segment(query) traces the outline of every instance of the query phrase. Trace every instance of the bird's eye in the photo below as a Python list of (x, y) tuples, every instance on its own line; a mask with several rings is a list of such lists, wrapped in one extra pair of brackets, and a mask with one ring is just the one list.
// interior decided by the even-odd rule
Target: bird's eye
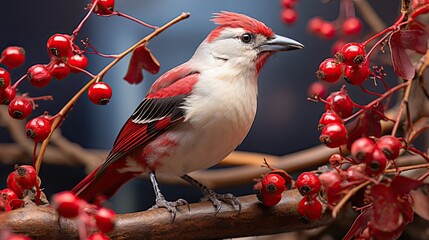
[(243, 33), (245, 34), (241, 35), (240, 40), (244, 43), (249, 43), (253, 40), (254, 36), (252, 34), (248, 33)]

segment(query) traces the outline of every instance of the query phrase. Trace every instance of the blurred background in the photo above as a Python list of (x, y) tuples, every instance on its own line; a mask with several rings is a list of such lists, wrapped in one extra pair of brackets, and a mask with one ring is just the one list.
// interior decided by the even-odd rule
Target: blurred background
[[(188, 60), (198, 45), (215, 26), (211, 21), (212, 14), (223, 10), (243, 13), (262, 21), (277, 33), (298, 40), (306, 46), (303, 50), (282, 53), (271, 57), (260, 74), (258, 112), (253, 126), (248, 136), (237, 150), (276, 155), (282, 155), (302, 150), (319, 144), (318, 138), (317, 123), (323, 110), (323, 105), (307, 101), (307, 87), (316, 80), (314, 73), (323, 59), (332, 55), (331, 46), (337, 38), (329, 40), (323, 40), (309, 34), (306, 29), (307, 20), (317, 15), (331, 21), (337, 18), (340, 1), (331, 1), (327, 3), (311, 0), (302, 0), (297, 4), (298, 20), (292, 25), (285, 24), (280, 17), (282, 7), (278, 1), (258, 1), (238, 0), (234, 1), (190, 0), (186, 1), (164, 0), (151, 1), (147, 0), (117, 0), (115, 6), (116, 10), (126, 13), (150, 24), (160, 26), (184, 12), (191, 12), (190, 18), (177, 24), (152, 40), (148, 46), (161, 64), (161, 71), (155, 75), (144, 73), (145, 80), (140, 85), (129, 85), (123, 78), (127, 69), (129, 57), (120, 62), (105, 76), (104, 81), (113, 87), (113, 96), (108, 106), (97, 106), (89, 102), (85, 94), (77, 103), (61, 126), (62, 135), (86, 148), (103, 149), (110, 149), (119, 130), (141, 100), (152, 83), (165, 71)], [(37, 63), (48, 63), (49, 59), (46, 48), (46, 40), (55, 33), (71, 33), (87, 12), (83, 9), (89, 1), (63, 0), (46, 0), (42, 1), (3, 1), (0, 22), (0, 49), (13, 45), (22, 46), (26, 51), (26, 63), (12, 73), (13, 81), (23, 75), (30, 66)], [(121, 52), (151, 32), (152, 30), (120, 17), (103, 17), (92, 15), (79, 34), (78, 39), (89, 38), (90, 43), (103, 53), (114, 54)], [(35, 89), (27, 81), (18, 86), (21, 93), (30, 92), (31, 96), (53, 95), (55, 101), (41, 101), (31, 117), (37, 116), (46, 111), (54, 115), (90, 78), (83, 74), (74, 74), (61, 81), (54, 80), (47, 88)], [(119, 191), (112, 200), (112, 207), (119, 212), (130, 212), (148, 209), (154, 202), (154, 195), (149, 181), (138, 179), (130, 182)], [(43, 164), (41, 171), (42, 185), (48, 195), (71, 188), (85, 176), (84, 167), (68, 167)], [(199, 190), (190, 187), (163, 185), (161, 187), (167, 199), (174, 200), (180, 197), (195, 203), (201, 196)], [(392, 23), (397, 16), (399, 2), (371, 1), (383, 20), (388, 24)], [(89, 71), (95, 74), (112, 60), (89, 54)], [(230, 189), (220, 189), (219, 192), (231, 192), (237, 195), (251, 194), (253, 185), (250, 181), (247, 186)], [(13, 165), (0, 165), (0, 187), (4, 187), (7, 175), (13, 170)], [(0, 139), (2, 143), (12, 141), (7, 129), (0, 128)], [(361, 41), (370, 31), (365, 23), (362, 34), (347, 40)], [(340, 89), (341, 84), (330, 86), (330, 89)], [(22, 159), (22, 163), (29, 163), (30, 159)], [(363, 98), (359, 100), (363, 103), (368, 99)], [(351, 90), (351, 95), (358, 94)]]

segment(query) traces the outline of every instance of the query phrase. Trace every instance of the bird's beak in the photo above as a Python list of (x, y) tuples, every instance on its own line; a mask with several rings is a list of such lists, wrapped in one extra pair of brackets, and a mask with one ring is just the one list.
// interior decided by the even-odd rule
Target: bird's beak
[(274, 37), (270, 39), (264, 44), (259, 47), (260, 52), (269, 52), (288, 51), (298, 49), (300, 49), (304, 47), (304, 45), (292, 39), (282, 36), (278, 35), (274, 35)]

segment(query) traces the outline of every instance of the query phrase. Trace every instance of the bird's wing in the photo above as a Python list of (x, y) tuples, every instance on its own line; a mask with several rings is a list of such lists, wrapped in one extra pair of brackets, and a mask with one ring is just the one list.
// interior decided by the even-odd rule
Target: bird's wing
[(191, 92), (198, 79), (199, 74), (189, 71), (187, 75), (170, 74), (166, 78), (164, 73), (161, 83), (159, 79), (153, 84), (158, 83), (158, 85), (150, 89), (152, 89), (139, 105), (131, 116), (123, 126), (114, 143), (113, 147), (106, 160), (97, 172), (100, 173), (111, 164), (134, 149), (147, 143), (156, 136), (177, 123), (183, 118), (183, 110), (180, 108), (185, 99)]

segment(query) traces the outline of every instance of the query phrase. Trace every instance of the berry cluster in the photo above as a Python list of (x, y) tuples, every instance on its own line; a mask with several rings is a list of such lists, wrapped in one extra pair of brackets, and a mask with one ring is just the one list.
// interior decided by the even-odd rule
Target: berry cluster
[[(319, 140), (329, 148), (339, 148), (339, 153), (332, 154), (329, 159), (329, 168), (321, 167), (319, 176), (322, 186), (321, 198), (332, 210), (334, 218), (349, 199), (353, 198), (352, 205), (361, 212), (344, 239), (369, 239), (373, 237), (377, 239), (398, 239), (405, 226), (414, 218), (410, 191), (423, 185), (423, 180), (429, 176), (429, 171), (415, 179), (405, 177), (399, 174), (403, 171), (396, 161), (403, 152), (410, 152), (429, 162), (429, 156), (412, 146), (412, 141), (422, 132), (415, 129), (408, 109), (404, 107), (408, 100), (408, 96), (403, 97), (400, 109), (395, 119), (388, 118), (384, 113), (389, 104), (389, 99), (396, 93), (404, 88), (410, 89), (413, 78), (420, 76), (414, 72), (416, 68), (409, 60), (404, 51), (413, 51), (418, 54), (426, 54), (428, 36), (422, 24), (415, 19), (418, 16), (429, 12), (429, 1), (414, 1), (410, 10), (404, 11), (394, 24), (361, 43), (354, 42), (344, 43), (336, 52), (334, 57), (328, 58), (321, 62), (315, 76), (321, 81), (312, 84), (309, 89), (310, 100), (324, 103), (324, 112), (318, 122), (318, 128), (321, 132)], [(391, 88), (385, 83), (384, 67), (374, 66), (370, 69), (370, 58), (376, 49), (383, 49), (388, 43), (395, 73), (405, 81)], [(321, 83), (335, 83), (342, 78), (352, 86), (358, 86), (364, 93), (377, 97), (366, 105), (360, 105), (353, 101), (344, 86), (338, 91), (331, 92), (327, 98), (323, 100), (323, 95), (326, 90)], [(376, 83), (380, 81), (383, 89), (381, 93), (369, 91), (363, 85), (369, 77)], [(354, 24), (350, 19), (343, 22), (343, 33), (355, 34), (362, 24)], [(383, 136), (381, 121), (393, 122), (391, 133)], [(406, 112), (407, 124), (403, 126), (403, 137), (397, 137), (397, 131), (403, 118), (402, 111)], [(427, 168), (427, 164), (403, 167), (407, 170), (422, 168)], [(404, 43), (404, 39), (419, 39), (412, 45)], [(368, 50), (364, 49), (374, 40), (378, 41)], [(406, 25), (412, 30), (402, 27)], [(405, 4), (404, 9), (410, 8)]]
[(287, 185), (289, 184), (293, 187), (294, 183), (290, 175), (283, 170), (279, 169), (275, 169), (270, 166), (266, 160), (264, 160), (264, 166), (269, 168), (271, 171), (263, 176), (261, 179), (256, 179), (257, 183), (254, 186), (254, 190), (256, 191), (257, 195), (259, 201), (266, 206), (272, 207), (279, 203), (282, 197), (282, 193), (287, 189)]
[[(397, 239), (404, 229), (406, 225), (412, 221), (413, 217), (412, 203), (410, 193), (410, 191), (422, 185), (424, 178), (416, 180), (399, 175), (395, 175), (391, 178), (384, 177), (388, 162), (393, 160), (399, 156), (400, 149), (405, 147), (399, 138), (387, 135), (376, 140), (364, 137), (357, 140), (353, 143), (351, 153), (351, 158), (341, 156), (340, 154), (333, 154), (329, 160), (332, 170), (321, 169), (323, 173), (319, 175), (323, 190), (323, 198), (333, 210), (335, 215), (346, 199), (351, 196), (347, 193), (357, 191), (356, 195), (361, 197), (355, 197), (352, 202), (354, 208), (360, 209), (361, 213), (355, 222), (356, 226), (352, 226), (348, 237), (358, 236), (364, 239), (368, 239), (372, 236), (377, 238), (388, 239)], [(377, 181), (374, 179), (382, 179)]]
[[(91, 78), (58, 113), (52, 116), (46, 112), (39, 116), (30, 119), (25, 126), (25, 132), (28, 138), (34, 140), (33, 162), (32, 166), (27, 165), (17, 166), (14, 172), (10, 174), (7, 180), (7, 188), (0, 191), (0, 211), (8, 211), (23, 207), (29, 203), (33, 202), (37, 205), (46, 204), (47, 200), (40, 188), (40, 180), (37, 175), (47, 144), (43, 144), (36, 159), (37, 144), (48, 139), (51, 134), (61, 123), (66, 115), (72, 108), (80, 96), (87, 90), (89, 100), (95, 104), (100, 105), (106, 105), (112, 96), (112, 89), (108, 84), (102, 81), (105, 74), (120, 60), (129, 53), (133, 52), (130, 65), (133, 74), (128, 74), (128, 81), (135, 83), (140, 82), (142, 77), (137, 79), (136, 75), (142, 75), (141, 70), (144, 69), (156, 74), (159, 64), (144, 45), (153, 37), (162, 32), (158, 27), (152, 26), (126, 14), (114, 10), (115, 0), (92, 0), (92, 4), (87, 4), (88, 13), (71, 34), (57, 33), (49, 37), (46, 42), (46, 49), (49, 59), (48, 63), (37, 63), (28, 68), (25, 75), (12, 82), (12, 70), (21, 66), (25, 61), (25, 52), (23, 48), (15, 46), (6, 47), (1, 54), (0, 61), (0, 104), (7, 105), (10, 117), (20, 120), (30, 117), (37, 106), (36, 101), (43, 100), (53, 100), (52, 96), (30, 97), (28, 93), (18, 93), (18, 85), (26, 81), (33, 87), (40, 88), (48, 86), (53, 79), (62, 80), (75, 73), (82, 73), (87, 75)], [(141, 40), (135, 45), (118, 55), (108, 55), (100, 53), (90, 44), (88, 39), (78, 41), (77, 37), (82, 27), (89, 17), (94, 14), (104, 16), (120, 16), (152, 29), (156, 29), (156, 33)], [(112, 210), (95, 205), (91, 205), (79, 199), (73, 193), (65, 192), (55, 196), (52, 203), (61, 216), (68, 218), (78, 218), (82, 223), (80, 227), (81, 239), (109, 239), (105, 234), (113, 230), (115, 214)], [(86, 70), (88, 63), (87, 54), (95, 54), (102, 57), (115, 59), (112, 63), (95, 75)], [(26, 239), (16, 235), (11, 235), (11, 239)], [(182, 13), (182, 19), (177, 18), (176, 22), (187, 17)], [(99, 232), (90, 234), (95, 227)], [(135, 54), (137, 48), (140, 48), (139, 54)], [(146, 64), (141, 67), (143, 60)], [(145, 56), (151, 56), (150, 60)], [(0, 238), (7, 236), (2, 234)]]
[[(104, 105), (108, 103), (112, 96), (112, 89), (108, 84), (102, 81), (105, 72), (111, 68), (114, 64), (105, 68), (100, 74), (94, 75), (87, 71), (88, 61), (87, 54), (96, 54), (102, 57), (121, 59), (116, 55), (107, 55), (100, 53), (89, 43), (88, 39), (79, 41), (76, 40), (81, 28), (91, 14), (106, 16), (119, 16), (124, 17), (147, 27), (154, 29), (156, 28), (128, 15), (114, 10), (115, 0), (94, 0), (88, 5), (89, 11), (86, 16), (71, 34), (59, 33), (54, 34), (47, 39), (46, 44), (46, 49), (50, 61), (46, 64), (37, 63), (28, 68), (27, 73), (12, 84), (11, 70), (21, 66), (25, 61), (25, 52), (23, 48), (15, 46), (11, 46), (4, 49), (1, 55), (0, 62), (5, 68), (0, 68), (0, 104), (7, 105), (9, 114), (14, 119), (22, 120), (30, 117), (34, 109), (38, 106), (35, 101), (44, 100), (52, 100), (53, 96), (48, 96), (30, 97), (28, 93), (19, 94), (17, 91), (18, 86), (24, 81), (28, 81), (30, 85), (39, 88), (48, 86), (53, 79), (62, 80), (74, 73), (84, 73), (92, 78), (89, 84), (83, 87), (60, 112), (52, 116), (45, 113), (29, 120), (25, 127), (25, 134), (35, 142), (34, 149), (33, 163), (37, 171), (40, 164), (35, 164), (36, 152), (37, 143), (41, 142), (47, 139), (55, 128), (57, 128), (67, 113), (72, 107), (77, 99), (86, 89), (87, 91), (89, 100), (93, 103), (99, 105)], [(140, 62), (147, 59), (143, 59), (140, 61), (134, 61), (133, 65), (141, 65)], [(141, 76), (141, 68), (137, 68), (133, 66), (136, 70)], [(145, 51), (141, 51), (141, 54), (148, 53), (147, 47)]]
[(369, 68), (369, 59), (366, 58), (366, 54), (365, 49), (363, 45), (355, 42), (345, 44), (340, 51), (335, 54), (335, 58), (328, 58), (323, 61), (320, 65), (316, 75), (318, 79), (329, 83), (333, 83), (338, 81), (342, 76), (345, 81), (353, 85), (361, 85), (370, 76), (371, 72)]
[(8, 175), (6, 185), (8, 187), (0, 191), (0, 211), (8, 211), (19, 208), (23, 207), (25, 203), (24, 198), (28, 198), (35, 202), (38, 206), (42, 200), (41, 198), (40, 181), (35, 170), (32, 166), (26, 165), (22, 165), (20, 166), (16, 165), (15, 170)]
[(298, 18), (298, 14), (296, 10), (295, 9), (296, 5), (298, 2), (298, 0), (280, 0), (280, 3), (282, 7), (281, 16), (282, 21), (287, 24), (292, 24), (296, 22)]
[(321, 183), (318, 177), (315, 173), (311, 172), (302, 172), (298, 177), (296, 181), (296, 186), (300, 193), (303, 197), (299, 203), (297, 209), (298, 213), (302, 218), (303, 220), (307, 221), (311, 221), (319, 219), (322, 215), (323, 209), (321, 202), (317, 199), (317, 195), (321, 188)]
[[(105, 235), (110, 232), (114, 229), (115, 223), (115, 217), (116, 215), (114, 211), (110, 209), (96, 205), (89, 204), (85, 201), (79, 198), (75, 194), (66, 191), (57, 194), (53, 196), (52, 201), (52, 207), (57, 210), (59, 216), (66, 218), (78, 218), (81, 224), (79, 224), (81, 236), (81, 239), (94, 240), (106, 240), (110, 239)], [(98, 232), (89, 234), (94, 229), (98, 229)]]

